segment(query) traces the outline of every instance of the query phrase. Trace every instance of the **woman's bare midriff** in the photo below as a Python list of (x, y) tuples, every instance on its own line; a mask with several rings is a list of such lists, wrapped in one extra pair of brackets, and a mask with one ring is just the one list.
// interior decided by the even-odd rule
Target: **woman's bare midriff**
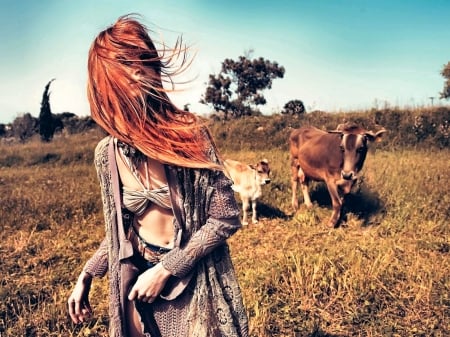
[(167, 248), (173, 248), (174, 244), (174, 236), (173, 215), (172, 211), (153, 204), (148, 207), (144, 214), (137, 218), (135, 218), (135, 227), (139, 234), (146, 242), (159, 246)]
[[(169, 248), (173, 248), (174, 244), (174, 240), (173, 213), (171, 209), (166, 209), (155, 204), (149, 203), (149, 206), (141, 216), (135, 218), (134, 225), (140, 236), (149, 243), (159, 246)], [(153, 159), (148, 158), (148, 175), (150, 180), (151, 188), (156, 188), (167, 185), (167, 179), (165, 173), (164, 166), (159, 162)], [(142, 188), (126, 165), (122, 158), (120, 153), (116, 150), (116, 160), (122, 184), (128, 188), (137, 190), (141, 190)], [(145, 170), (143, 164), (138, 169), (141, 177), (145, 177)]]

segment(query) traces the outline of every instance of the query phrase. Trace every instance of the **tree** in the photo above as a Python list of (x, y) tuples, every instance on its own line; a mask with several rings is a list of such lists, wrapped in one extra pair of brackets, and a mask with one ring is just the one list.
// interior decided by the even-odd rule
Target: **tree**
[(257, 106), (266, 104), (266, 100), (261, 92), (265, 89), (271, 89), (273, 80), (277, 78), (283, 78), (285, 71), (284, 67), (278, 65), (278, 63), (266, 60), (261, 57), (257, 59), (250, 60), (248, 56), (240, 56), (237, 61), (230, 59), (225, 59), (222, 64), (221, 72), (216, 76), (210, 74), (208, 84), (205, 94), (200, 102), (204, 104), (211, 104), (215, 110), (223, 112), (226, 120), (229, 114), (236, 118), (257, 113)]
[(450, 62), (448, 62), (443, 68), (442, 72), (441, 70), (441, 74), (446, 80), (444, 86), (443, 92), (440, 93), (440, 97), (443, 98), (447, 99), (450, 98)]
[(83, 117), (79, 117), (75, 114), (70, 112), (62, 112), (64, 113), (55, 114), (53, 115), (55, 128), (55, 133), (60, 132), (64, 129), (66, 134), (72, 134), (84, 132), (92, 129), (97, 126), (93, 119), (89, 116)]
[(26, 113), (21, 116), (15, 118), (12, 124), (12, 129), (14, 137), (20, 139), (22, 142), (29, 138), (33, 136), (37, 131), (38, 120), (29, 113)]
[(50, 95), (49, 89), (50, 85), (55, 79), (51, 79), (45, 87), (41, 104), (41, 108), (39, 116), (39, 132), (42, 141), (48, 142), (52, 140), (55, 130), (55, 125), (53, 116), (51, 111), (49, 99)]
[(283, 109), (281, 112), (282, 114), (299, 115), (305, 113), (305, 108), (303, 103), (301, 100), (295, 99), (297, 100), (291, 100), (285, 104)]

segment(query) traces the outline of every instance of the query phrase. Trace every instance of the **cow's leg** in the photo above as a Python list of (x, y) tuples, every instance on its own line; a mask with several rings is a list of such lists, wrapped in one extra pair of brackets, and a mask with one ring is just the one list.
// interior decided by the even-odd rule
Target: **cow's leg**
[(308, 208), (311, 208), (312, 207), (312, 203), (310, 198), (309, 189), (309, 182), (301, 167), (300, 166), (297, 173), (298, 179), (300, 182), (303, 196), (303, 200), (305, 204)]
[(342, 200), (338, 192), (338, 188), (336, 184), (332, 183), (327, 183), (327, 187), (331, 198), (333, 211), (327, 225), (328, 227), (333, 228), (337, 225), (339, 219), (340, 219), (342, 204)]
[(251, 205), (252, 203), (252, 222), (253, 224), (257, 224), (258, 223), (256, 210), (257, 202), (256, 200), (252, 200)]
[(309, 190), (309, 186), (307, 181), (301, 183), (301, 187), (303, 195), (305, 205), (309, 208), (312, 208), (313, 205), (310, 198)]
[(292, 194), (291, 203), (292, 207), (296, 212), (298, 209), (298, 200), (297, 196), (298, 178), (298, 174), (299, 166), (295, 165), (292, 165), (291, 168), (291, 178)]
[(242, 224), (244, 225), (248, 225), (248, 219), (247, 221), (248, 215), (248, 213), (247, 212), (249, 208), (249, 199), (245, 198), (242, 201), (243, 217)]

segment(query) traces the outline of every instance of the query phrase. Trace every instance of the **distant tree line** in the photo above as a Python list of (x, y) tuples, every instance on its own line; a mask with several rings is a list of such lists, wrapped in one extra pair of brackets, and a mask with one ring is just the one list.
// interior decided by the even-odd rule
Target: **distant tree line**
[(47, 142), (51, 141), (56, 133), (61, 133), (72, 134), (86, 131), (96, 126), (95, 122), (89, 117), (85, 117), (81, 118), (73, 113), (65, 112), (58, 114), (51, 113), (50, 98), (50, 85), (56, 79), (52, 79), (47, 84), (44, 89), (41, 105), (40, 113), (38, 118), (33, 117), (30, 113), (25, 113), (15, 118), (13, 122), (9, 124), (0, 124), (0, 137), (11, 139), (16, 139), (23, 142), (37, 134), (39, 134), (42, 141)]
[[(250, 59), (251, 50), (246, 56), (240, 56), (237, 60), (227, 59), (223, 61), (220, 73), (216, 75), (211, 74), (204, 94), (199, 102), (211, 106), (215, 112), (209, 117), (213, 120), (221, 120), (238, 119), (251, 116), (262, 116), (258, 106), (266, 104), (266, 100), (263, 94), (264, 90), (271, 89), (273, 80), (284, 77), (285, 68), (277, 63), (261, 58)], [(55, 114), (51, 112), (49, 88), (54, 79), (46, 84), (43, 94), (39, 118), (35, 118), (29, 113), (25, 113), (19, 116), (10, 124), (0, 124), (0, 137), (13, 138), (24, 141), (39, 133), (41, 141), (50, 142), (54, 135), (60, 133), (71, 134), (83, 132), (96, 127), (96, 123), (89, 117), (81, 117), (69, 112)], [(448, 141), (449, 123), (448, 110), (443, 109), (435, 116), (428, 114), (420, 114), (415, 116), (413, 125), (409, 129), (419, 142), (428, 139), (430, 135), (443, 135), (439, 141), (441, 145), (445, 145)], [(286, 103), (279, 113), (283, 115), (294, 116), (301, 116), (307, 114), (303, 101), (299, 99), (292, 99)], [(387, 110), (382, 113), (386, 116), (378, 116), (378, 120), (385, 120), (388, 127), (393, 123), (398, 127), (401, 123), (402, 117), (397, 110)], [(441, 99), (450, 99), (450, 61), (442, 69), (441, 74), (445, 79), (443, 91), (439, 94)], [(189, 110), (189, 103), (184, 105), (184, 110)]]
[(280, 114), (249, 116), (231, 120), (226, 123), (220, 122), (212, 122), (210, 127), (219, 148), (230, 151), (268, 151), (273, 148), (284, 149), (288, 152), (288, 138), (291, 131), (302, 126), (311, 125), (324, 130), (335, 130), (338, 125), (345, 122), (354, 122), (368, 130), (376, 131), (382, 128), (388, 129), (380, 143), (375, 145), (376, 148), (382, 148), (388, 150), (394, 150), (411, 148), (424, 149), (450, 149), (450, 107), (430, 107), (425, 108), (408, 109), (394, 108), (375, 109), (359, 112), (348, 112), (330, 113), (318, 110), (300, 115)]
[[(19, 141), (23, 142), (39, 134), (42, 140), (42, 130), (39, 118), (34, 117), (29, 113), (25, 113), (15, 118), (13, 122), (8, 124), (0, 124), (0, 137), (11, 139), (13, 138)], [(80, 117), (73, 113), (69, 112), (65, 112), (57, 114), (51, 114), (52, 124), (54, 131), (50, 139), (55, 135), (63, 134), (67, 135), (81, 133), (97, 127), (96, 123), (88, 116), (84, 117)]]

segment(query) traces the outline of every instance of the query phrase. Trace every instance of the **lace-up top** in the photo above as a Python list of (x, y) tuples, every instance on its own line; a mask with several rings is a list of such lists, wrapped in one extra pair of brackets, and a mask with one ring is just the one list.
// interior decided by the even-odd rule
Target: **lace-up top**
[[(118, 144), (119, 150), (121, 150), (123, 155), (124, 161), (143, 190), (136, 190), (123, 186), (123, 203), (126, 208), (138, 216), (142, 215), (150, 202), (166, 209), (171, 209), (172, 207), (169, 194), (169, 189), (167, 185), (154, 189), (149, 189), (150, 185), (150, 181), (148, 173), (148, 166), (146, 158), (143, 156), (134, 155), (130, 154), (129, 150), (127, 151), (122, 144)], [(136, 161), (138, 163), (141, 159), (145, 166), (146, 179), (145, 184), (142, 181), (137, 169)]]

